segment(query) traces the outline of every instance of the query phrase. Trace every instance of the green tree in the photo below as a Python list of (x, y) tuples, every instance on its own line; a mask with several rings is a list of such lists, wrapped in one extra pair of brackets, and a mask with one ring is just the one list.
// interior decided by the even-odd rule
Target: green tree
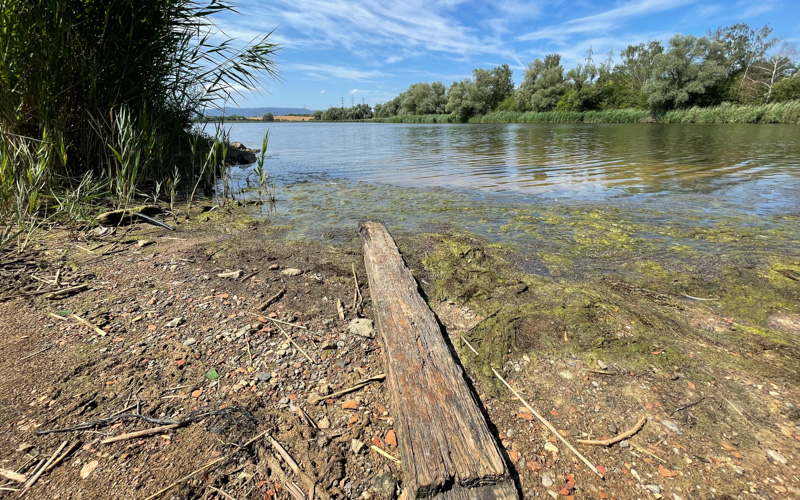
[(767, 103), (771, 102), (774, 87), (783, 80), (795, 74), (797, 67), (798, 50), (794, 44), (783, 43), (770, 55), (752, 63), (745, 78), (749, 85), (744, 85), (742, 93), (749, 96), (750, 100), (762, 103)]
[(323, 111), (317, 110), (312, 114), (312, 119), (315, 120), (322, 120)]
[(262, 121), (265, 122), (272, 122), (274, 121), (274, 117), (273, 113), (269, 112), (266, 112), (262, 117)]
[(655, 110), (681, 108), (712, 103), (714, 87), (724, 80), (727, 74), (724, 67), (721, 44), (704, 37), (697, 38), (691, 35), (675, 35), (670, 41), (668, 51), (655, 57), (653, 67), (653, 78), (645, 84), (644, 90), (647, 95), (650, 107)]
[(544, 61), (537, 59), (530, 63), (526, 72), (522, 83), (516, 93), (518, 108), (522, 111), (550, 111), (555, 109), (557, 104), (567, 89), (564, 77), (564, 70), (560, 63), (561, 55), (554, 53), (546, 56)]
[(473, 70), (473, 79), (465, 79), (459, 82), (454, 82), (448, 90), (447, 97), (446, 111), (452, 114), (457, 121), (464, 122), (477, 115), (487, 114), (495, 109), (513, 93), (514, 86), (512, 79), (512, 73), (508, 65), (502, 65), (490, 70), (480, 69)]
[(647, 97), (645, 93), (645, 87), (653, 77), (656, 58), (663, 53), (663, 47), (660, 41), (650, 41), (646, 44), (630, 45), (620, 52), (620, 63), (613, 69), (617, 105), (624, 107), (647, 107)]

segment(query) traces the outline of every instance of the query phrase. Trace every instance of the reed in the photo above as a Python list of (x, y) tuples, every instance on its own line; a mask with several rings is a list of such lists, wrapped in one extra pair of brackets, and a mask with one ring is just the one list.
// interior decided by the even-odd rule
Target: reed
[(17, 231), (18, 213), (35, 214), (42, 201), (42, 192), (52, 199), (66, 199), (73, 186), (86, 186), (83, 179), (92, 179), (93, 186), (104, 186), (106, 196), (120, 206), (128, 203), (137, 191), (163, 186), (174, 192), (180, 179), (207, 182), (208, 164), (197, 159), (216, 147), (212, 138), (195, 136), (190, 121), (196, 111), (235, 98), (239, 90), (256, 91), (263, 77), (278, 77), (272, 56), (279, 47), (269, 42), (269, 32), (242, 46), (222, 37), (210, 16), (222, 12), (236, 12), (226, 0), (114, 0), (108, 1), (0, 0), (0, 119), (0, 227), (5, 236)]

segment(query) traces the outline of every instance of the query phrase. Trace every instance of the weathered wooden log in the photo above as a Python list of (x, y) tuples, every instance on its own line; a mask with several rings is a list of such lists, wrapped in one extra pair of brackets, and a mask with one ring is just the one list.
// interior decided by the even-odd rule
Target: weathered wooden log
[(365, 222), (360, 227), (366, 268), (376, 321), (385, 346), (388, 386), (392, 399), (392, 410), (405, 473), (405, 484), (410, 498), (432, 498), (452, 500), (518, 498), (518, 493), (496, 441), (490, 432), (473, 393), (467, 385), (462, 369), (455, 361), (433, 313), (419, 293), (416, 281), (406, 266), (393, 239), (384, 226), (376, 222)]

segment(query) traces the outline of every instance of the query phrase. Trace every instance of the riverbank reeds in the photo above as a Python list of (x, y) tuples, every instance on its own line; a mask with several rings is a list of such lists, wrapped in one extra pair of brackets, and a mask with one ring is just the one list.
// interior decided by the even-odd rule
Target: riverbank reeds
[(276, 77), (272, 55), (279, 48), (268, 41), (269, 33), (242, 45), (224, 36), (210, 18), (219, 12), (236, 12), (226, 0), (207, 0), (201, 4), (190, 0), (116, 0), (112, 2), (64, 2), (57, 0), (0, 0), (0, 119), (0, 243), (9, 241), (14, 234), (24, 234), (31, 221), (50, 217), (57, 208), (71, 205), (54, 201), (70, 199), (77, 186), (95, 185), (107, 204), (126, 205), (138, 193), (166, 186), (173, 199), (181, 178), (187, 186), (213, 185), (214, 171), (208, 167), (209, 153), (218, 149), (213, 138), (199, 137), (190, 122), (196, 111), (233, 98), (239, 92), (257, 90), (261, 77)]

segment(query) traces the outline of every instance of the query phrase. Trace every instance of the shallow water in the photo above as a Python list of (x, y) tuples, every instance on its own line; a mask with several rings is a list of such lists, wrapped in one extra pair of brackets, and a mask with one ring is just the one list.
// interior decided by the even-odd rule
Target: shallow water
[[(299, 236), (323, 237), (331, 227), (354, 227), (358, 221), (371, 217), (383, 220), (392, 230), (415, 231), (441, 225), (458, 226), (505, 241), (527, 241), (533, 232), (514, 231), (508, 223), (532, 211), (577, 209), (578, 213), (609, 208), (634, 224), (638, 218), (649, 224), (714, 225), (724, 218), (735, 218), (739, 225), (767, 228), (793, 221), (800, 210), (800, 129), (794, 126), (770, 125), (514, 124), (479, 125), (355, 124), (310, 123), (230, 124), (230, 139), (257, 148), (267, 128), (271, 133), (266, 166), (277, 187), (278, 205), (261, 213)], [(256, 179), (249, 167), (234, 169), (233, 179), (242, 188)]]

